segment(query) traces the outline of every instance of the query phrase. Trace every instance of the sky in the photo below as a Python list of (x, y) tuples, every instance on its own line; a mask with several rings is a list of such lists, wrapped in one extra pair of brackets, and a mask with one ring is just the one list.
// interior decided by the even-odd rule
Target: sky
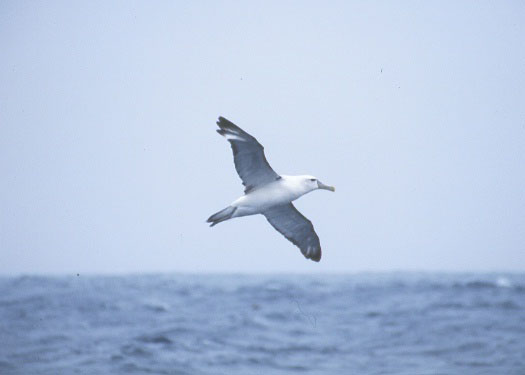
[[(0, 274), (56, 274), (177, 272), (264, 272), (327, 273), (378, 271), (525, 271), (525, 3), (521, 1), (430, 1), (252, 2), (230, 1), (150, 1), (36, 2), (2, 1), (0, 11)], [(265, 147), (267, 159), (278, 174), (310, 174), (337, 188), (336, 192), (314, 191), (295, 202), (296, 207), (312, 221), (321, 240), (323, 258), (319, 264), (304, 259), (299, 250), (273, 229), (261, 215), (234, 219), (209, 229), (206, 218), (243, 194), (228, 143), (215, 132), (217, 116), (226, 117), (257, 138)]]

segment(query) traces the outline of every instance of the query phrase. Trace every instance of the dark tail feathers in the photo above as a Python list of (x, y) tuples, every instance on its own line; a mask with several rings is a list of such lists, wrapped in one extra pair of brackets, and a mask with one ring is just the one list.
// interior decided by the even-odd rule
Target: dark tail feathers
[(221, 222), (226, 220), (231, 219), (237, 208), (236, 207), (228, 206), (228, 207), (214, 214), (207, 219), (207, 223), (211, 223), (210, 227), (212, 227), (217, 224)]

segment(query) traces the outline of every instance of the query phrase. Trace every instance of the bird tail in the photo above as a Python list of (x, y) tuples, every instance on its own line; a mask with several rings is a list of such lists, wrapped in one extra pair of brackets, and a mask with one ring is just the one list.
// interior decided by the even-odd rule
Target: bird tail
[(234, 213), (238, 209), (235, 207), (229, 206), (224, 209), (214, 214), (207, 219), (207, 223), (211, 223), (211, 227), (223, 221), (225, 221), (232, 218)]

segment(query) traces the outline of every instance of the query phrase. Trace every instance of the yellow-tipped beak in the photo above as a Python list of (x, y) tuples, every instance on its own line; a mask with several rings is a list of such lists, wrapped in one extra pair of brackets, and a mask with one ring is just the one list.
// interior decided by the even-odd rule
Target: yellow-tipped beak
[(319, 181), (318, 182), (318, 188), (321, 189), (329, 190), (330, 191), (335, 192), (335, 187), (326, 185)]

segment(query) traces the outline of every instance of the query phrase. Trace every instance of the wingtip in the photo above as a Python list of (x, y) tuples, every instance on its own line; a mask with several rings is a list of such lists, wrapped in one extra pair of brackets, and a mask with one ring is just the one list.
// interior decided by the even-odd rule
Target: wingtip
[(318, 254), (313, 254), (312, 256), (308, 257), (310, 259), (315, 262), (320, 262), (322, 256), (322, 252), (320, 248)]
[(239, 132), (239, 130), (242, 130), (239, 127), (229, 120), (221, 116), (219, 116), (217, 121), (216, 123), (221, 129), (230, 130), (237, 132)]
[(225, 118), (221, 116), (219, 116), (217, 122), (216, 120), (216, 124), (220, 127), (225, 126), (223, 125), (231, 123), (230, 121)]

